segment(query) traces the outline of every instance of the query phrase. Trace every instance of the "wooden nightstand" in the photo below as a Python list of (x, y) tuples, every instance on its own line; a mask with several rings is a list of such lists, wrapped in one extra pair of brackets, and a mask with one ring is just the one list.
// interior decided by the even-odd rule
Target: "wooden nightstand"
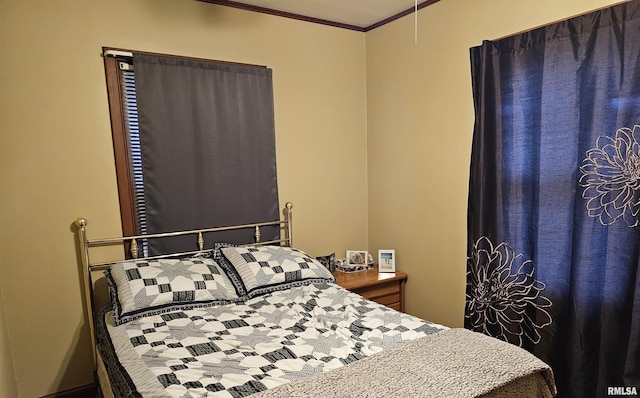
[(338, 284), (344, 288), (361, 295), (366, 298), (402, 312), (405, 310), (405, 285), (408, 275), (402, 272), (388, 273), (378, 273), (377, 269), (372, 269), (367, 271), (348, 273), (336, 272), (333, 274)]

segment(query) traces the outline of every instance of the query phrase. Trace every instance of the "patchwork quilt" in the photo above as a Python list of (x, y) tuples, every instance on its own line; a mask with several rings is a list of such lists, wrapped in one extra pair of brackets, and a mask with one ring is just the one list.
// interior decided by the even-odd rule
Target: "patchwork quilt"
[(171, 312), (143, 317), (118, 326), (114, 324), (111, 312), (106, 307), (99, 318), (97, 329), (98, 347), (111, 381), (115, 396), (170, 397), (190, 398), (209, 397), (243, 397), (296, 380), (323, 373), (446, 328), (388, 308), (363, 298), (332, 283), (313, 283), (255, 297), (244, 302)]

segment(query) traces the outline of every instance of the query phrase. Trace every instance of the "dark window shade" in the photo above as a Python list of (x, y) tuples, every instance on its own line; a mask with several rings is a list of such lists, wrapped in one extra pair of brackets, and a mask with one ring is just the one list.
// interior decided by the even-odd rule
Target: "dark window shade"
[[(118, 63), (124, 59), (105, 58), (123, 228), (123, 234), (143, 234), (275, 220), (279, 218), (275, 149), (275, 136), (271, 71), (267, 67), (142, 54), (134, 54), (135, 68), (119, 68)], [(145, 256), (197, 249), (196, 242), (189, 240), (173, 239), (152, 240), (148, 246), (142, 241)], [(211, 247), (214, 242), (246, 243), (253, 240), (253, 230), (245, 230), (205, 235), (206, 247)], [(262, 240), (280, 239), (280, 227), (267, 227), (262, 230)]]

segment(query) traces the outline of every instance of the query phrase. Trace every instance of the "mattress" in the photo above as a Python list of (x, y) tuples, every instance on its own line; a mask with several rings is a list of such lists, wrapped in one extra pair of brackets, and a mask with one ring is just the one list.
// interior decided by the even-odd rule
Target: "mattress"
[(448, 328), (383, 306), (344, 289), (332, 282), (310, 284), (265, 294), (239, 303), (168, 312), (144, 317), (116, 326), (109, 307), (105, 307), (99, 315), (96, 327), (97, 345), (115, 397), (135, 396), (152, 397), (243, 397), (285, 384), (325, 373), (425, 336), (439, 332)]

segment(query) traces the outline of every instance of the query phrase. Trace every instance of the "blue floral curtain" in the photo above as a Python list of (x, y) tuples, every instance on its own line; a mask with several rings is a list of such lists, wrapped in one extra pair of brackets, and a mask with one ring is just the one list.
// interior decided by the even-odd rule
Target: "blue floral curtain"
[(633, 1), (496, 41), (487, 41), (471, 50), (475, 121), (470, 174), (468, 213), (468, 251), (465, 326), (526, 348), (551, 365), (554, 372), (560, 397), (603, 397), (617, 391), (640, 393), (640, 141), (640, 1)]

